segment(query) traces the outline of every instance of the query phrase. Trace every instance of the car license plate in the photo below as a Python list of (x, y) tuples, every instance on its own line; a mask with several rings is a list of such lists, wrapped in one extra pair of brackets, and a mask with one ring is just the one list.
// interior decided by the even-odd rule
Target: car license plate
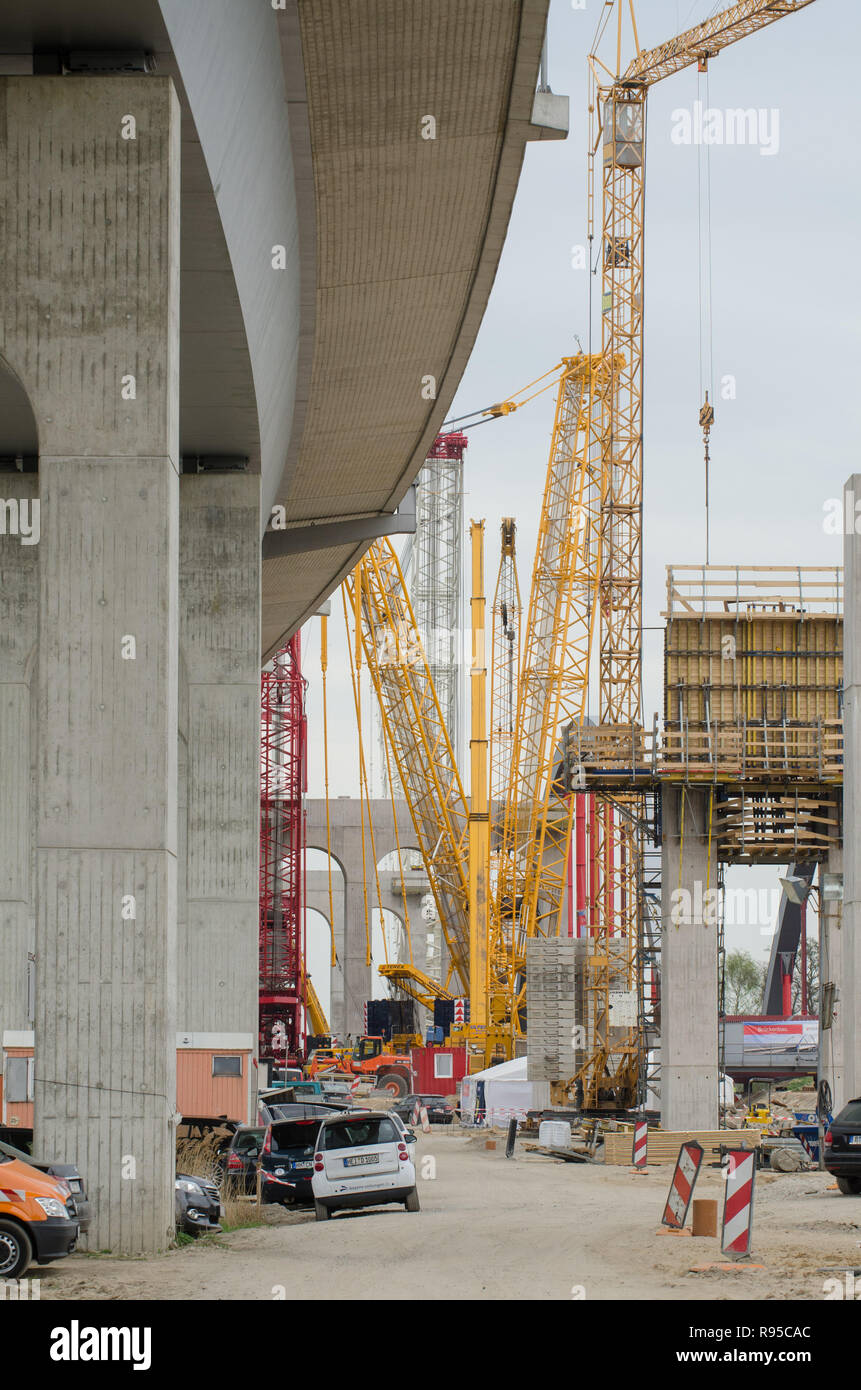
[(379, 1162), (379, 1155), (374, 1154), (351, 1156), (344, 1159), (344, 1165), (347, 1167), (352, 1167), (376, 1164)]
[(851, 1145), (861, 1145), (861, 1134), (857, 1135), (853, 1135), (849, 1136), (849, 1141)]
[(313, 1165), (311, 1161), (296, 1161), (291, 1166), (292, 1170), (296, 1171), (301, 1170), (308, 1170), (312, 1169)]

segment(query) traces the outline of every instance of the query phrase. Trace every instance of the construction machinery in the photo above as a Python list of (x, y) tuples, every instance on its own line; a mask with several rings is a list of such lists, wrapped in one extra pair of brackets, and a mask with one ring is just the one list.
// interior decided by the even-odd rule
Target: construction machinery
[[(593, 132), (589, 208), (591, 245), (596, 235), (595, 168), (600, 158), (602, 193), (600, 216), (601, 318), (600, 351), (566, 359), (560, 368), (553, 436), (516, 692), (516, 710), (504, 798), (497, 770), (490, 778), (499, 800), (486, 810), (483, 722), (484, 657), (475, 648), (475, 630), (483, 628), (483, 575), (473, 545), (474, 706), (471, 801), (467, 804), (427, 660), (423, 654), (394, 552), (387, 542), (376, 542), (348, 583), (348, 595), (445, 933), (451, 963), (444, 987), (436, 985), (410, 964), (384, 967), (382, 973), (428, 1006), (453, 984), (471, 998), (470, 1039), (483, 1060), (511, 1055), (523, 1030), (526, 940), (561, 933), (575, 791), (585, 789), (583, 767), (590, 767), (593, 882), (585, 931), (583, 1010), (586, 1026), (566, 1089), (590, 1108), (635, 1104), (642, 1070), (641, 1019), (611, 1027), (611, 995), (637, 1003), (645, 900), (644, 845), (656, 808), (647, 806), (642, 704), (642, 434), (644, 183), (647, 94), (652, 84), (695, 63), (702, 69), (727, 46), (808, 5), (814, 0), (745, 0), (650, 51), (640, 48), (633, 0), (606, 5), (598, 29), (603, 34), (616, 11), (616, 64), (611, 69), (595, 51), (591, 56)], [(596, 633), (598, 723), (584, 725)], [(502, 750), (497, 725), (501, 684), (493, 667), (490, 746)], [(622, 68), (624, 14), (629, 16), (636, 56)], [(708, 401), (699, 414), (708, 450), (714, 412)], [(513, 398), (483, 412), (488, 419), (503, 416), (522, 403)]]

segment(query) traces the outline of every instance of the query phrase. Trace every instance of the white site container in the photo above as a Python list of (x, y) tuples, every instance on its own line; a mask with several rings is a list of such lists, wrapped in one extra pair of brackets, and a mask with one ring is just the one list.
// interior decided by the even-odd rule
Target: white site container
[(564, 1121), (552, 1120), (554, 1121), (541, 1121), (539, 1128), (539, 1144), (542, 1147), (570, 1149), (572, 1141), (571, 1125)]

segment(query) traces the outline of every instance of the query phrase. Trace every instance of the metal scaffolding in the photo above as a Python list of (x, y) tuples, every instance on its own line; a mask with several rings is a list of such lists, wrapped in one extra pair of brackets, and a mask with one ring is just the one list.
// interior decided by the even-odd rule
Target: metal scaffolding
[(416, 532), (412, 552), (409, 582), (413, 611), (456, 760), (462, 758), (462, 694), (460, 681), (463, 609), (463, 459), (468, 440), (465, 433), (454, 432), (437, 436), (418, 478)]
[(261, 801), (259, 977), (259, 1056), (282, 1063), (298, 1059), (304, 1047), (305, 982), (303, 964), (305, 957), (304, 872), (305, 831), (303, 797), (306, 786), (306, 748), (305, 681), (301, 674), (300, 641), (298, 633), (273, 659), (261, 676)]

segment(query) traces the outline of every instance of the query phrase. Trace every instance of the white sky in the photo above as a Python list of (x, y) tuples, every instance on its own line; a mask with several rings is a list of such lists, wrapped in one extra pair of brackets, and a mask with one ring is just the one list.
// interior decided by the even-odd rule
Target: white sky
[[(710, 147), (714, 379), (736, 378), (736, 400), (715, 400), (711, 477), (711, 560), (728, 564), (841, 564), (841, 539), (823, 532), (823, 507), (858, 466), (859, 217), (858, 134), (853, 114), (861, 36), (861, 6), (851, 0), (821, 0), (729, 49), (709, 65), (708, 100), (713, 108), (761, 108), (780, 145), (770, 158), (749, 145)], [(705, 79), (690, 69), (655, 86), (649, 97), (646, 236), (644, 435), (644, 625), (661, 626), (667, 564), (704, 563), (705, 546), (698, 340), (698, 150), (672, 142), (673, 112), (706, 100)], [(504, 252), (477, 343), (449, 415), (458, 416), (511, 394), (587, 341), (588, 274), (571, 266), (571, 247), (586, 242), (586, 60), (601, 3), (552, 0), (549, 29), (549, 85), (570, 97), (570, 138), (529, 145)], [(509, 418), (472, 431), (466, 458), (466, 516), (486, 518), (488, 590), (495, 576), (500, 518), (516, 515), (521, 586), (527, 590), (552, 421), (552, 400), (546, 395)], [(330, 623), (330, 793), (358, 794), (355, 725), (337, 593)], [(722, 7), (708, 0), (639, 0), (640, 45), (651, 46)], [(318, 620), (306, 627), (302, 651), (309, 685), (309, 795), (323, 794)], [(644, 709), (646, 723), (661, 706), (662, 633), (645, 632)], [(728, 930), (727, 945), (767, 955), (769, 937), (756, 925)], [(775, 885), (776, 870), (736, 870), (728, 881), (742, 887)], [(379, 750), (365, 746), (378, 772)], [(364, 727), (371, 728), (369, 691)]]

